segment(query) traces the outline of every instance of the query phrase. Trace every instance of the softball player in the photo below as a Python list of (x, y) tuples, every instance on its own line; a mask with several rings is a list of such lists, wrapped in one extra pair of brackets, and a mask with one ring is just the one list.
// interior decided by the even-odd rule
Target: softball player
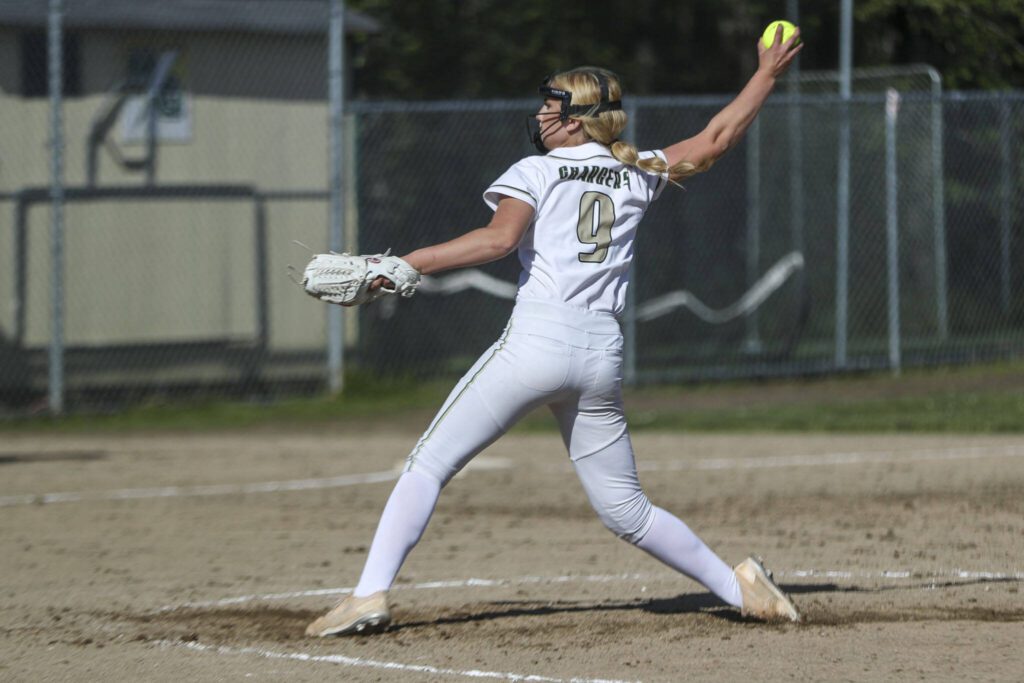
[(638, 222), (667, 185), (704, 170), (737, 143), (798, 51), (797, 36), (783, 44), (780, 34), (771, 49), (759, 45), (759, 69), (735, 100), (716, 115), (702, 133), (656, 152), (642, 152), (617, 138), (626, 125), (618, 79), (611, 72), (587, 66), (554, 75), (539, 89), (544, 97), (531, 138), (543, 155), (521, 159), (484, 191), (484, 200), (495, 212), (490, 224), (445, 243), (414, 251), (403, 259), (422, 274), (486, 263), (517, 249), (522, 268), (514, 311), (502, 335), (461, 379), (414, 448), (385, 508), (355, 592), (307, 627), (307, 635), (322, 636), (379, 630), (391, 621), (386, 595), (408, 553), (422, 536), (443, 487), (469, 461), (535, 407), (547, 404), (556, 416), (569, 457), (595, 511), (609, 530), (709, 589), (722, 600), (759, 619), (800, 619), (794, 604), (780, 591), (758, 560), (751, 557), (733, 569), (712, 552), (680, 519), (651, 503), (640, 487), (621, 397), (623, 340), (618, 319), (624, 308)]

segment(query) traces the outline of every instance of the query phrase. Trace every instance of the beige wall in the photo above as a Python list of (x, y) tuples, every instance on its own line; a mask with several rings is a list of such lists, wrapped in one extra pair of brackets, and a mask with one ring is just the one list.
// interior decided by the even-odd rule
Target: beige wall
[[(84, 95), (65, 101), (66, 182), (72, 186), (85, 184), (86, 136), (110, 86), (123, 78), (128, 46), (147, 40), (183, 48), (187, 66), (186, 86), (191, 96), (193, 135), (189, 142), (160, 145), (157, 183), (249, 183), (262, 190), (325, 190), (327, 179), (327, 107), (324, 99), (323, 42), (294, 39), (261, 38), (248, 41), (244, 36), (184, 35), (171, 41), (154, 39), (152, 34), (117, 34), (108, 32), (81, 36)], [(254, 208), (249, 201), (183, 202), (133, 200), (70, 204), (67, 211), (67, 343), (90, 345), (213, 339), (252, 339), (256, 329), (253, 223)], [(272, 202), (267, 208), (271, 342), (275, 350), (323, 347), (325, 307), (302, 294), (286, 277), (286, 265), (303, 266), (309, 255), (291, 243), (294, 238), (320, 249), (326, 244), (327, 202)], [(17, 96), (17, 33), (0, 30), (0, 193), (49, 182), (48, 109), (45, 98), (28, 100)], [(45, 345), (49, 334), (49, 210), (41, 204), (30, 212), (27, 344)], [(13, 276), (12, 203), (0, 201), (0, 331), (9, 336), (13, 328)], [(145, 176), (117, 168), (109, 155), (102, 151), (98, 186), (143, 184)], [(132, 158), (144, 153), (141, 144), (122, 147)]]

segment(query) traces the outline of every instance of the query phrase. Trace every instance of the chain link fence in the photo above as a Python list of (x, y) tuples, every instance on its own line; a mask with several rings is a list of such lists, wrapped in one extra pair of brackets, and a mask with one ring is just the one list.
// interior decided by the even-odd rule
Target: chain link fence
[[(1015, 157), (1024, 96), (1016, 93), (932, 95), (931, 91), (860, 93), (846, 106), (834, 95), (788, 96), (783, 90), (767, 105), (745, 141), (707, 173), (667, 190), (647, 214), (640, 233), (631, 294), (634, 302), (623, 323), (632, 340), (631, 377), (640, 382), (803, 374), (937, 364), (1009, 356), (1024, 350), (1019, 299), (1020, 228), (1021, 160)], [(408, 248), (444, 239), (486, 222), (488, 214), (476, 195), (512, 161), (530, 152), (525, 138), (515, 132), (531, 101), (504, 103), (448, 103), (409, 105), (360, 103), (360, 233), (365, 249)], [(511, 259), (479, 268), (480, 278), (446, 274), (433, 279), (418, 300), (369, 307), (360, 313), (360, 363), (381, 373), (434, 374), (459, 371), (497, 334), (509, 312), (518, 263)], [(696, 132), (729, 100), (717, 97), (632, 98), (629, 106), (638, 145), (650, 149)], [(837, 208), (838, 122), (847, 106), (852, 129), (849, 248), (841, 252), (836, 238)], [(837, 272), (843, 259), (848, 271), (845, 359), (837, 355)], [(378, 159), (391, 160), (405, 171), (365, 161), (370, 148)], [(406, 135), (417, 140), (415, 150), (401, 148)]]
[(266, 2), (254, 13), (239, 3), (204, 3), (185, 14), (150, 3), (92, 3), (63, 1), (62, 86), (58, 91), (64, 141), (58, 158), (52, 145), (49, 52), (55, 47), (47, 32), (47, 3), (0, 3), (0, 111), (5, 133), (0, 140), (0, 360), (0, 402), (8, 413), (46, 411), (54, 337), (53, 160), (62, 161), (63, 219), (60, 336), (64, 386), (69, 408), (125, 405), (149, 397), (177, 394), (249, 395), (322, 386), (325, 325), (321, 311), (306, 306), (284, 275), (287, 263), (304, 261), (288, 248), (292, 239), (322, 245), (328, 217), (326, 170), (328, 163), (326, 4)]
[[(1024, 97), (1021, 93), (938, 93), (930, 71), (861, 73), (852, 101), (839, 101), (830, 75), (803, 74), (799, 89), (781, 86), (743, 142), (707, 173), (667, 189), (645, 218), (638, 241), (626, 330), (628, 379), (641, 382), (805, 374), (966, 362), (1019, 355), (1024, 349), (1021, 216)], [(288, 264), (303, 265), (309, 256), (293, 240), (322, 251), (329, 244), (330, 172), (324, 3), (294, 3), (289, 17), (204, 16), (207, 27), (162, 25), (160, 17), (120, 24), (83, 14), (68, 0), (64, 46), (64, 240), (63, 387), (69, 410), (92, 410), (179, 395), (258, 397), (320, 391), (328, 386), (327, 307), (304, 296), (285, 275)], [(490, 220), (480, 192), (507, 167), (532, 151), (523, 124), (538, 104), (532, 99), (480, 102), (350, 102), (344, 118), (344, 212), (347, 249), (359, 252), (407, 251), (455, 236)], [(53, 337), (50, 142), (46, 32), (39, 19), (5, 17), (0, 30), (0, 199), (0, 415), (45, 411)], [(519, 263), (512, 257), (475, 269), (428, 278), (412, 301), (389, 300), (344, 313), (345, 367), (369, 373), (421, 377), (459, 374), (498, 336), (511, 310)], [(630, 138), (648, 150), (696, 133), (729, 99), (716, 96), (629, 98)], [(837, 237), (838, 130), (845, 115), (851, 123), (849, 243), (845, 251)], [(320, 7), (306, 16), (295, 8)]]

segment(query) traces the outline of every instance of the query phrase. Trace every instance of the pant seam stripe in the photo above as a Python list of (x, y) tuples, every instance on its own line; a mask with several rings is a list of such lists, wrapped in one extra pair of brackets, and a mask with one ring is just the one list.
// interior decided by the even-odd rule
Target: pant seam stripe
[(512, 321), (511, 319), (501, 338), (498, 346), (491, 355), (480, 367), (477, 371), (460, 391), (451, 401), (446, 409), (439, 415), (411, 454), (409, 455), (406, 470), (407, 470), (413, 465), (418, 454), (455, 405), (463, 396), (476, 379), (484, 370), (487, 366), (504, 347), (512, 328)]

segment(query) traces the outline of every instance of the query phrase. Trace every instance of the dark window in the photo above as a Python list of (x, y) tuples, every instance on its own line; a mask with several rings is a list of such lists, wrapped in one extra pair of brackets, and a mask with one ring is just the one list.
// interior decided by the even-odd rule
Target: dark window
[[(20, 36), (21, 68), (21, 92), (24, 97), (42, 97), (48, 95), (48, 37), (46, 32), (41, 30), (23, 32)], [(62, 91), (65, 96), (75, 96), (81, 94), (81, 75), (79, 41), (77, 35), (65, 32), (63, 42), (63, 84)]]

